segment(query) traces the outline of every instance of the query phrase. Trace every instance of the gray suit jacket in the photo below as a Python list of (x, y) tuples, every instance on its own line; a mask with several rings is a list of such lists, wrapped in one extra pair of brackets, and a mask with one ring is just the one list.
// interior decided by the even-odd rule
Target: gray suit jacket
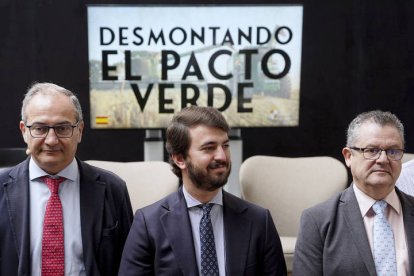
[[(199, 274), (196, 259), (191, 227), (185, 199), (182, 190), (177, 191), (158, 202), (137, 211), (134, 221), (123, 252), (119, 274), (123, 276), (134, 275), (177, 275), (194, 276)], [(226, 260), (226, 275), (240, 276), (245, 275), (286, 275), (286, 267), (279, 237), (269, 211), (240, 199), (226, 192), (223, 192), (223, 212)]]
[[(86, 269), (86, 275), (117, 275), (120, 260), (124, 244), (133, 219), (132, 209), (125, 182), (112, 173), (91, 166), (78, 160), (80, 172), (80, 192), (81, 230), (84, 262)], [(29, 159), (14, 167), (2, 172), (0, 176), (0, 275), (31, 275), (30, 264), (30, 217), (29, 178)]]
[[(352, 185), (341, 193), (329, 200), (304, 211), (302, 215), (300, 231), (298, 237), (295, 250), (293, 266), (293, 275), (311, 275), (360, 276), (376, 275), (375, 265), (359, 207)], [(414, 275), (414, 237), (413, 233), (414, 225), (414, 198), (401, 192), (396, 188), (397, 195), (398, 195), (402, 204), (404, 223), (406, 233), (410, 268), (410, 275)]]

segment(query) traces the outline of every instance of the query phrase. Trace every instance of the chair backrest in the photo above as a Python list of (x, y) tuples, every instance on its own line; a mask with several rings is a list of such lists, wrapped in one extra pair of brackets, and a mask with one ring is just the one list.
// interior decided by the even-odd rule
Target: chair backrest
[(27, 158), (26, 152), (26, 148), (0, 148), (0, 167), (9, 167), (14, 166), (23, 161)]
[(102, 168), (112, 172), (116, 174), (126, 182), (134, 213), (138, 209), (157, 201), (165, 196), (178, 189), (179, 183), (178, 177), (173, 174), (168, 163), (161, 161), (123, 162), (88, 160), (86, 162), (94, 166)]
[(404, 153), (402, 160), (402, 163), (404, 163), (410, 160), (414, 159), (414, 153)]
[(329, 198), (334, 194), (341, 191), (347, 187), (348, 177), (347, 170), (344, 164), (334, 158), (325, 156), (311, 157), (290, 158), (267, 156), (254, 156), (245, 160), (240, 167), (240, 179), (242, 195), (246, 200), (256, 203), (270, 210), (280, 236), (297, 236), (300, 221), (300, 217), (303, 210)]

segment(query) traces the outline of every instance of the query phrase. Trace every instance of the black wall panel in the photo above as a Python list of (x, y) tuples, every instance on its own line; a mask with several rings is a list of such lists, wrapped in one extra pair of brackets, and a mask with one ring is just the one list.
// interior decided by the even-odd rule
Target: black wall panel
[[(241, 131), (244, 144), (243, 153), (245, 158), (258, 154), (286, 156), (300, 156), (329, 155), (342, 160), (341, 150), (345, 142), (345, 130), (351, 119), (358, 113), (373, 109), (389, 110), (399, 116), (406, 128), (407, 151), (414, 152), (414, 64), (414, 3), (410, 1), (383, 1), (363, 0), (331, 1), (314, 0), (307, 1), (122, 1), (126, 4), (249, 4), (304, 3), (303, 44), (300, 105), (300, 126), (279, 128), (246, 128)], [(88, 1), (74, 0), (62, 1), (46, 0), (40, 1), (0, 0), (0, 147), (24, 147), (18, 128), (21, 100), (28, 86), (35, 81), (51, 81), (76, 92), (80, 98), (85, 115), (86, 127), (82, 143), (79, 149), (79, 156), (84, 159), (96, 159), (122, 161), (143, 160), (144, 130), (93, 130), (89, 128), (89, 101), (87, 19), (86, 4), (121, 3), (117, 1)]]

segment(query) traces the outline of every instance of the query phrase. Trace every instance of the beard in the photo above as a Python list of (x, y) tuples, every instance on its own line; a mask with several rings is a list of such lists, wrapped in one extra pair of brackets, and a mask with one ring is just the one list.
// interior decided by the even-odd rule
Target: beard
[[(212, 191), (216, 190), (220, 188), (226, 184), (231, 170), (231, 163), (229, 162), (218, 161), (214, 161), (207, 166), (207, 171), (201, 169), (194, 166), (191, 161), (187, 160), (186, 165), (188, 171), (188, 175), (193, 184), (199, 189), (207, 191)], [(210, 174), (208, 170), (217, 168), (223, 166), (228, 169), (224, 172), (216, 175)]]

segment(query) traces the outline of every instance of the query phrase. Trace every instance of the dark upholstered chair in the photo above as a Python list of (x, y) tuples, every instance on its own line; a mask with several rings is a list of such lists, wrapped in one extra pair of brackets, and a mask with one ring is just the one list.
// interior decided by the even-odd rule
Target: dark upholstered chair
[(16, 165), (21, 162), (27, 158), (26, 152), (26, 148), (0, 148), (0, 167), (10, 167)]

